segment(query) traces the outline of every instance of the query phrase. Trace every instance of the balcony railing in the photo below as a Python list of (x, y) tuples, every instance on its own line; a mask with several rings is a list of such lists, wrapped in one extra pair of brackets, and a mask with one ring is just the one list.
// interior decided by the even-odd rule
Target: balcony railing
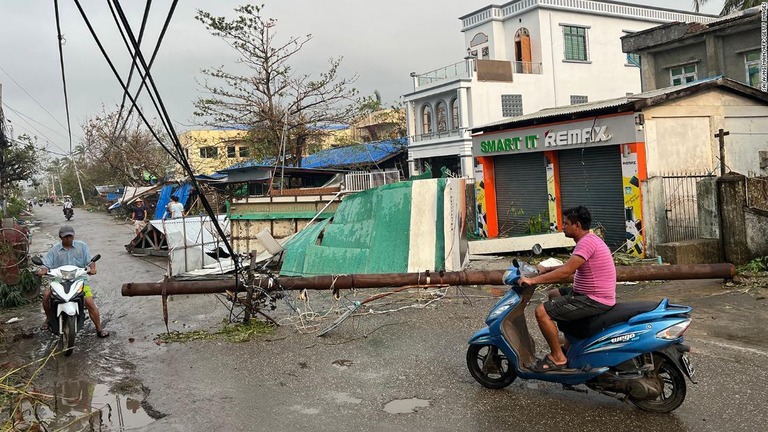
[(398, 170), (383, 170), (385, 171), (363, 172), (356, 172), (345, 174), (344, 183), (345, 187), (344, 192), (357, 192), (366, 190), (387, 184), (396, 183), (400, 181), (400, 174)]
[(522, 74), (542, 74), (542, 63), (525, 62), (517, 61), (513, 62), (513, 69), (515, 73)]
[(459, 137), (462, 133), (460, 129), (454, 129), (452, 130), (426, 133), (413, 135), (411, 140), (414, 142), (426, 141), (450, 137)]
[(417, 86), (427, 85), (439, 81), (454, 78), (470, 77), (467, 61), (462, 61), (432, 71), (417, 75)]

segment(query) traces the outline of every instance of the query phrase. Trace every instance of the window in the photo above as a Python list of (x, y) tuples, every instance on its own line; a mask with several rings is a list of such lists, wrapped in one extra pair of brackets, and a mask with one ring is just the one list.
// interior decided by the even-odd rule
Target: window
[(235, 146), (227, 146), (227, 158), (235, 158), (236, 156), (236, 150)]
[(588, 61), (587, 42), (587, 29), (583, 27), (569, 26), (563, 26), (565, 51), (565, 60), (574, 61)]
[(199, 154), (201, 158), (216, 158), (218, 155), (218, 151), (217, 147), (213, 146), (209, 146), (205, 147), (200, 147), (199, 150)]
[(459, 118), (459, 109), (457, 101), (457, 99), (453, 99), (451, 102), (451, 113), (452, 111), (451, 127), (454, 131), (460, 127)]
[(746, 72), (747, 84), (753, 87), (759, 87), (760, 83), (760, 51), (754, 51), (746, 53), (745, 58), (745, 64)]
[(671, 85), (675, 86), (693, 82), (697, 79), (696, 68), (696, 64), (691, 64), (678, 67), (674, 67), (670, 69), (671, 81)]
[(640, 55), (635, 53), (627, 53), (626, 56), (627, 65), (639, 67), (641, 66), (640, 61)]
[(515, 95), (501, 95), (502, 112), (502, 116), (507, 117), (514, 117), (523, 115), (522, 95), (517, 94)]
[(249, 157), (250, 154), (249, 147), (245, 146), (241, 146), (240, 148), (239, 146), (239, 157)]
[(425, 105), (422, 109), (422, 133), (425, 134), (432, 133), (432, 111), (430, 105)]
[(437, 127), (437, 132), (443, 132), (447, 130), (447, 113), (446, 106), (444, 102), (439, 102), (436, 109)]
[(588, 96), (584, 95), (571, 95), (570, 98), (570, 103), (571, 105), (588, 103)]

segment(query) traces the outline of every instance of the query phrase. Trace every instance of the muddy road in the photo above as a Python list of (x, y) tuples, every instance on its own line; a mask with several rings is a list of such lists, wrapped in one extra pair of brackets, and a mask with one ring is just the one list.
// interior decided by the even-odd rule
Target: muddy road
[[(97, 275), (90, 279), (110, 338), (98, 339), (91, 323), (80, 333), (76, 351), (71, 357), (54, 359), (40, 372), (38, 389), (57, 396), (48, 415), (59, 426), (83, 412), (108, 406), (100, 420), (103, 430), (190, 431), (285, 431), (308, 430), (438, 431), (506, 429), (594, 431), (621, 430), (710, 431), (761, 430), (768, 420), (764, 407), (768, 399), (767, 380), (760, 367), (768, 361), (768, 345), (761, 333), (768, 314), (766, 299), (759, 293), (744, 293), (736, 287), (724, 287), (717, 281), (690, 281), (622, 286), (619, 295), (622, 300), (670, 297), (673, 301), (693, 305), (695, 321), (686, 336), (694, 351), (692, 359), (697, 369), (699, 385), (689, 384), (687, 401), (671, 415), (651, 415), (615, 399), (593, 393), (566, 391), (559, 385), (518, 380), (504, 390), (486, 390), (472, 379), (465, 366), (466, 341), (480, 326), (495, 298), (491, 289), (449, 289), (445, 297), (421, 309), (407, 308), (394, 312), (371, 314), (351, 319), (322, 339), (301, 330), (313, 330), (311, 321), (298, 319), (282, 301), (273, 315), (285, 324), (270, 334), (240, 344), (217, 338), (188, 342), (156, 343), (156, 336), (164, 331), (160, 298), (121, 298), (120, 285), (130, 281), (159, 281), (164, 273), (164, 259), (131, 257), (124, 249), (132, 234), (131, 226), (103, 214), (77, 211), (72, 223), (79, 239), (87, 242), (93, 253), (101, 253)], [(51, 342), (50, 334), (38, 330), (43, 318), (40, 306), (1, 312), (2, 322), (17, 315), (23, 320), (3, 326), (17, 341), (0, 346), (2, 358), (18, 363), (44, 357)], [(213, 296), (177, 296), (168, 301), (172, 331), (218, 330), (229, 311)], [(42, 224), (33, 237), (33, 250), (48, 250), (63, 219), (60, 206), (34, 209)], [(394, 295), (370, 304), (379, 313), (435, 299), (430, 293)], [(314, 309), (321, 313), (332, 300), (325, 294), (310, 293), (310, 304), (298, 303), (304, 318)], [(503, 260), (481, 264), (503, 269)], [(538, 348), (544, 343), (536, 330)]]

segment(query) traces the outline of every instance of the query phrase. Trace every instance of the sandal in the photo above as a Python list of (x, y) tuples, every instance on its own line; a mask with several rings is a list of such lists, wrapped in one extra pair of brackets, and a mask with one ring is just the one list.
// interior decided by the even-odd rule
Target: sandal
[(543, 358), (538, 360), (534, 363), (529, 366), (529, 369), (534, 372), (541, 373), (549, 372), (554, 371), (565, 369), (567, 367), (567, 363), (561, 364), (557, 364), (553, 361), (549, 355), (545, 355)]
[(49, 325), (47, 320), (41, 325), (40, 330), (43, 331), (50, 330)]
[(103, 330), (97, 332), (97, 336), (100, 338), (105, 338), (109, 336), (111, 334), (107, 331)]

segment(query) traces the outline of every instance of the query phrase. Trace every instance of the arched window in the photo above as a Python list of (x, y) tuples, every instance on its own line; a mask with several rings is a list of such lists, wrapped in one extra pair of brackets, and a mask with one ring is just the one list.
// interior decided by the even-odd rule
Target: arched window
[(432, 108), (428, 105), (424, 105), (422, 109), (422, 133), (427, 134), (432, 132)]
[(458, 129), (460, 127), (459, 114), (459, 108), (458, 103), (456, 98), (451, 100), (450, 104), (452, 116), (451, 121), (451, 129), (454, 130)]
[(436, 110), (437, 126), (437, 132), (444, 132), (448, 130), (447, 119), (447, 114), (446, 103), (442, 102), (438, 102)]

